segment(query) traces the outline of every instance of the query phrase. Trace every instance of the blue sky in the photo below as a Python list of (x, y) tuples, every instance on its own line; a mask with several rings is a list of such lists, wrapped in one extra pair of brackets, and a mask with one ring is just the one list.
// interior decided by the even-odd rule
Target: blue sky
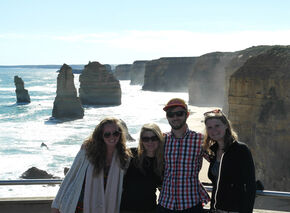
[(113, 64), (132, 63), (136, 60), (151, 60), (163, 57), (197, 56), (214, 51), (235, 51), (258, 45), (290, 45), (290, 0), (258, 0), (228, 1), (222, 0), (216, 1), (174, 0), (151, 0), (141, 1), (125, 0), (119, 1), (77, 0), (0, 0), (0, 65), (39, 64), (86, 64), (90, 61), (97, 61), (104, 64)]

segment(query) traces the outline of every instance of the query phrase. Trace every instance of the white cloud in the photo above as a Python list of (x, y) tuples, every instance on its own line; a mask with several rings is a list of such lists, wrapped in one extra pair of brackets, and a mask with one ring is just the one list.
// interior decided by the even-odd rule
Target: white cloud
[[(187, 31), (138, 31), (109, 32), (84, 34), (69, 34), (65, 35), (45, 34), (0, 34), (0, 46), (4, 47), (0, 64), (8, 64), (12, 62), (6, 62), (10, 56), (13, 62), (25, 64), (23, 56), (25, 54), (29, 60), (35, 60), (34, 65), (41, 58), (41, 63), (45, 63), (44, 59), (51, 59), (46, 63), (59, 63), (55, 60), (65, 61), (68, 63), (75, 63), (92, 60), (97, 60), (107, 63), (131, 63), (135, 60), (150, 60), (162, 57), (198, 56), (207, 53), (217, 51), (235, 51), (258, 45), (290, 45), (290, 30), (278, 31), (246, 31), (223, 33), (207, 33)], [(12, 50), (16, 48), (19, 56)], [(23, 61), (18, 62), (17, 58)], [(38, 54), (41, 50), (41, 55)]]
[(69, 42), (78, 42), (96, 44), (101, 43), (105, 45), (109, 48), (113, 48), (130, 50), (134, 50), (138, 52), (148, 52), (157, 51), (165, 54), (181, 54), (183, 53), (187, 55), (197, 55), (213, 51), (234, 51), (252, 46), (261, 45), (276, 45), (274, 44), (286, 45), (290, 45), (290, 30), (283, 31), (246, 31), (226, 33), (202, 33), (187, 31), (126, 31), (115, 33), (84, 34), (80, 35), (58, 36), (53, 38)]

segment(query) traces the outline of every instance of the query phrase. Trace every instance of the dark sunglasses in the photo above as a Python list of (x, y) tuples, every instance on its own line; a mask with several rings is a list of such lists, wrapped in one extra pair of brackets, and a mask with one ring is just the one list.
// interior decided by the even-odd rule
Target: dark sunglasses
[(111, 136), (111, 135), (115, 137), (119, 137), (121, 133), (118, 131), (116, 131), (112, 133), (110, 132), (104, 132), (103, 137), (106, 138), (110, 138)]
[(221, 116), (223, 116), (223, 114), (221, 110), (219, 109), (214, 109), (216, 110), (209, 111), (204, 113), (204, 117)]
[(166, 116), (170, 118), (173, 118), (175, 114), (177, 117), (181, 117), (185, 115), (187, 113), (184, 111), (178, 111), (174, 112), (168, 111), (170, 112), (166, 112)]
[(160, 139), (156, 136), (150, 136), (152, 137), (143, 136), (145, 137), (141, 137), (142, 142), (146, 143), (150, 141), (151, 139), (152, 142), (157, 141)]

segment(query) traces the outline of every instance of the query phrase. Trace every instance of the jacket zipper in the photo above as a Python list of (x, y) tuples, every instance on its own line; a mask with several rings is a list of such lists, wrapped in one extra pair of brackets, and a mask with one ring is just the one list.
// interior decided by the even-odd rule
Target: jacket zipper
[(221, 172), (221, 168), (223, 157), (225, 153), (223, 153), (221, 157), (219, 168), (218, 178), (217, 182), (217, 186), (215, 194), (214, 198), (215, 197), (214, 209), (216, 209), (216, 205), (217, 201), (216, 198), (217, 200), (217, 194), (219, 186), (220, 176)]

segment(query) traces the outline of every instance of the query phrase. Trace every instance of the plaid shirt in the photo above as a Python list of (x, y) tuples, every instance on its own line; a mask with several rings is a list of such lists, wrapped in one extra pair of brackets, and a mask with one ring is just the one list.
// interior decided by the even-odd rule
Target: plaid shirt
[(198, 179), (199, 172), (202, 166), (203, 154), (202, 147), (203, 135), (190, 130), (187, 128), (184, 138), (175, 138), (172, 132), (166, 133), (165, 136), (165, 145), (164, 149), (165, 167), (164, 178), (161, 192), (159, 198), (159, 204), (167, 209), (176, 210), (182, 210), (194, 207), (201, 202), (202, 203), (206, 203), (210, 200), (209, 196)]

